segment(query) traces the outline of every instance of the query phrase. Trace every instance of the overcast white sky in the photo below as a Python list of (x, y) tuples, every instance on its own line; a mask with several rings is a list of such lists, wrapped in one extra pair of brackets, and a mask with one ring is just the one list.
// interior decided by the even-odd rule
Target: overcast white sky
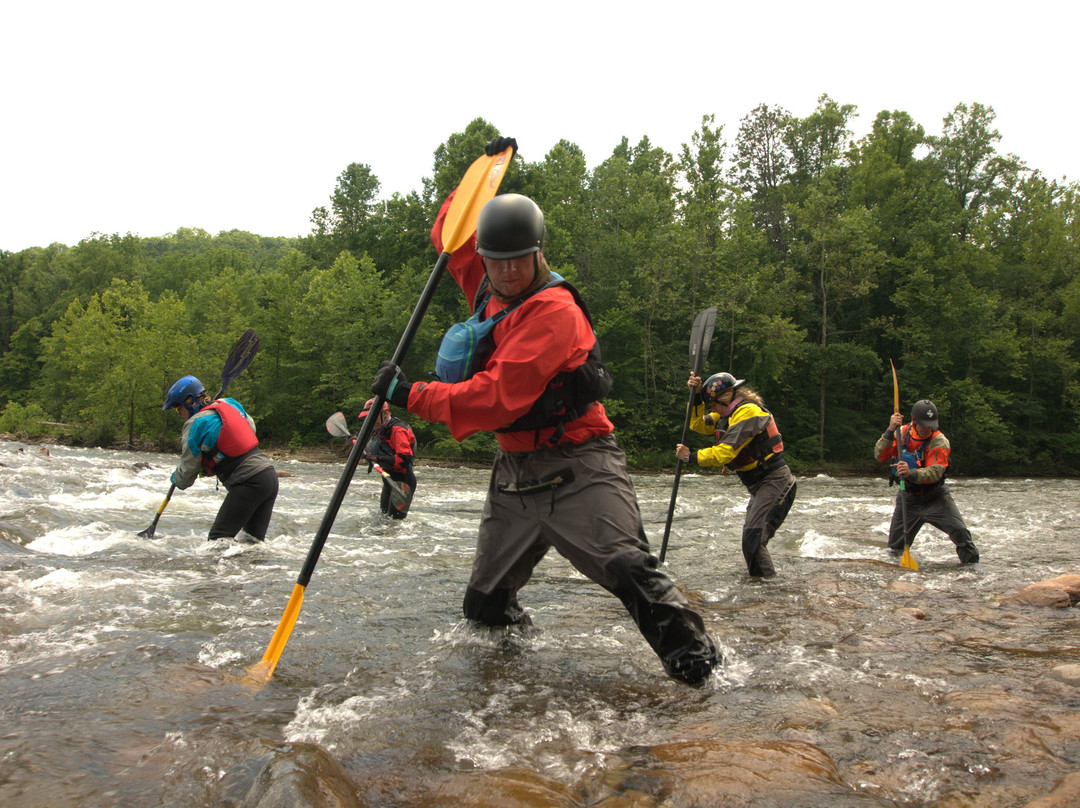
[(634, 145), (643, 137), (675, 154), (710, 113), (733, 144), (740, 120), (761, 102), (808, 116), (822, 93), (859, 109), (854, 131), (861, 137), (881, 109), (905, 110), (932, 135), (955, 104), (979, 102), (995, 108), (1002, 152), (1012, 152), (1050, 178), (1080, 180), (1080, 106), (1076, 102), (1078, 3), (840, 1), (704, 2), (500, 2), (203, 0), (169, 3), (151, 0), (5, 2), (0, 12), (0, 249), (15, 250), (57, 242), (73, 245), (97, 232), (160, 236), (190, 226), (214, 233), (237, 228), (270, 237), (308, 234), (312, 209), (327, 204), (338, 176), (350, 162), (367, 163), (382, 183), (382, 196), (419, 190), (439, 145), (479, 116), (517, 138), (525, 160), (538, 161), (561, 138), (580, 145), (592, 167), (607, 158), (625, 135)]

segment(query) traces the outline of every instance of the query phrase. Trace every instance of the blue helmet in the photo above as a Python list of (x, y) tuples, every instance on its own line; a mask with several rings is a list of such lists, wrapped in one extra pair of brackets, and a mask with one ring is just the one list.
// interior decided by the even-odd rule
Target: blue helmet
[(735, 378), (732, 374), (725, 372), (721, 372), (712, 375), (702, 384), (701, 391), (702, 396), (707, 400), (711, 402), (717, 400), (722, 394), (728, 390), (734, 390), (743, 385), (745, 380)]
[(196, 377), (188, 375), (181, 378), (175, 382), (169, 390), (162, 408), (163, 411), (172, 409), (184, 403), (189, 396), (195, 401), (206, 391), (203, 385)]

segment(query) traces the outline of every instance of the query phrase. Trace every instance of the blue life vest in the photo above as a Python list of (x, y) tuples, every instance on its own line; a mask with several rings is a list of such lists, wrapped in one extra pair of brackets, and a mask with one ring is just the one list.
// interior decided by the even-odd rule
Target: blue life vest
[[(468, 380), (483, 366), (492, 349), (492, 333), (494, 326), (527, 300), (532, 294), (501, 310), (487, 319), (483, 316), (491, 293), (487, 292), (476, 302), (473, 315), (466, 321), (454, 324), (445, 334), (438, 351), (435, 375), (440, 382), (457, 383)], [(555, 285), (564, 283), (563, 277), (552, 271), (551, 280), (533, 294)]]

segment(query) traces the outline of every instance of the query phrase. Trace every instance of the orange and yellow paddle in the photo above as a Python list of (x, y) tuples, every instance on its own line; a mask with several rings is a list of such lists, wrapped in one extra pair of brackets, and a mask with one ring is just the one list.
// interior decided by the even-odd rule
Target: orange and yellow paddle
[[(481, 208), (494, 197), (513, 155), (513, 148), (509, 147), (498, 154), (481, 156), (472, 164), (461, 181), (443, 223), (442, 238), (444, 246), (396, 349), (392, 360), (395, 365), (401, 365), (452, 254), (473, 235)], [(293, 590), (280, 622), (260, 662), (248, 668), (245, 682), (256, 683), (269, 681), (277, 665), (298, 617), (305, 591), (351, 480), (373, 430), (383, 403), (382, 396), (376, 396), (350, 454)]]

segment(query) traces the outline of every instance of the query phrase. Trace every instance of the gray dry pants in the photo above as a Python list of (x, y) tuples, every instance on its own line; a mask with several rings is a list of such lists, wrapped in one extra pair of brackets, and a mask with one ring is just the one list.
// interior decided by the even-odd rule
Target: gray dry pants
[(972, 540), (971, 535), (947, 487), (944, 483), (934, 492), (915, 495), (904, 492), (898, 492), (889, 532), (888, 545), (890, 552), (899, 553), (904, 549), (905, 526), (903, 521), (904, 513), (900, 497), (906, 497), (906, 528), (907, 544), (911, 545), (923, 524), (929, 524), (947, 534), (954, 544), (960, 561), (964, 563), (974, 563), (979, 561), (979, 553)]
[(764, 479), (748, 488), (750, 496), (742, 532), (742, 550), (750, 576), (769, 578), (774, 577), (776, 573), (767, 545), (788, 514), (796, 493), (796, 483), (789, 467), (785, 464), (768, 474)]
[[(611, 435), (578, 445), (564, 445), (523, 453), (497, 452), (480, 526), (471, 579), (464, 600), (464, 616), (491, 626), (530, 623), (516, 596), (551, 546), (575, 568), (619, 598), (671, 677), (694, 683), (703, 681), (720, 657), (700, 618), (662, 570), (649, 550), (633, 485), (627, 472), (625, 456)], [(563, 482), (551, 485), (533, 483), (553, 477)]]
[(209, 533), (208, 539), (233, 538), (243, 529), (258, 541), (264, 541), (279, 489), (278, 477), (275, 468), (264, 469), (240, 483), (232, 484), (227, 488), (228, 492), (221, 506)]

